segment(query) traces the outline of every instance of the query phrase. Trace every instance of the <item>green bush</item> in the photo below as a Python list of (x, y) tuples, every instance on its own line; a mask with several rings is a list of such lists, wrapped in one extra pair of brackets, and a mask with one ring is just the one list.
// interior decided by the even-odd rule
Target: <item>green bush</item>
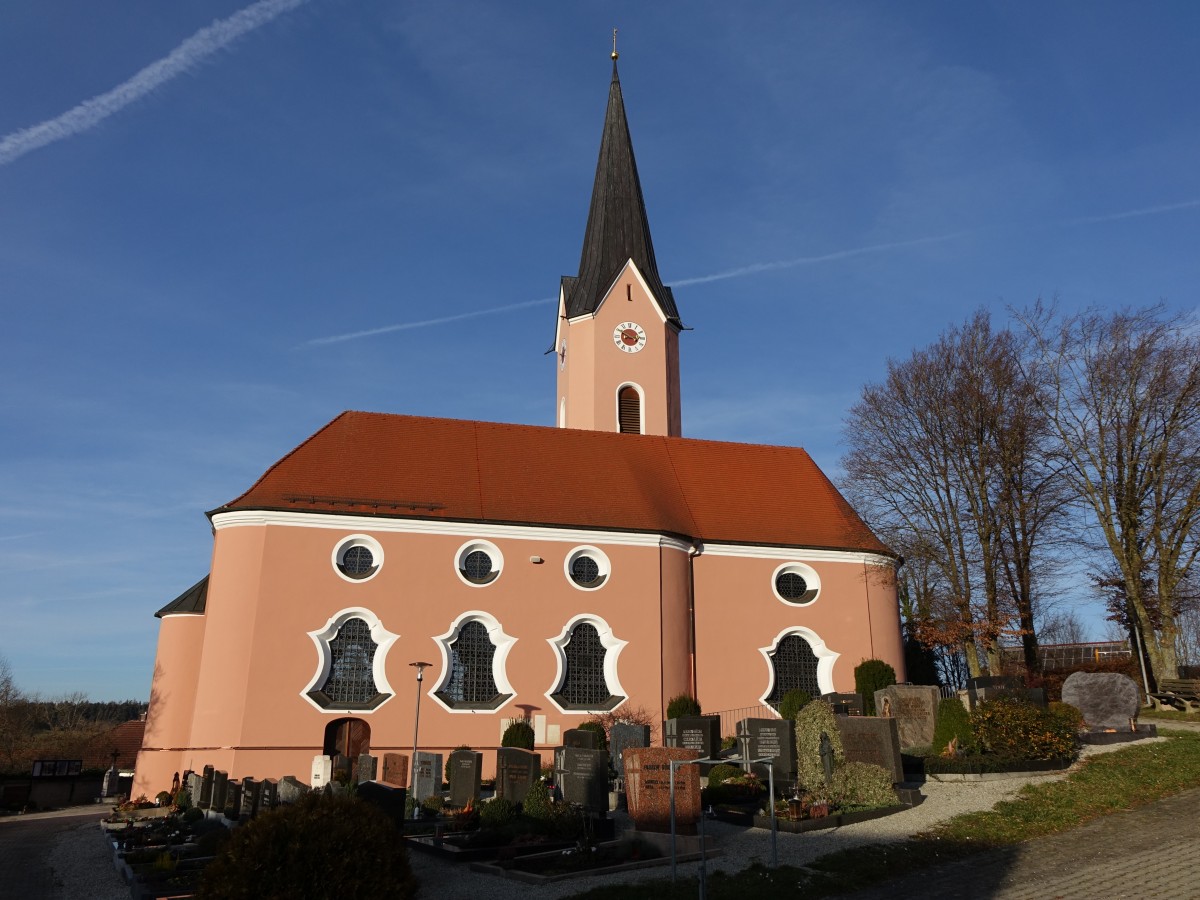
[(300, 900), (334, 897), (366, 897), (402, 900), (416, 896), (417, 884), (410, 868), (402, 837), (389, 818), (370, 805), (352, 798), (332, 798), (310, 793), (291, 805), (265, 812), (236, 830), (203, 873), (197, 895), (200, 900), (239, 900), (253, 898)]
[(814, 701), (805, 706), (798, 714), (796, 720), (797, 770), (799, 782), (811, 790), (823, 790), (825, 786), (823, 763), (820, 754), (820, 733), (825, 732), (829, 737), (834, 755), (834, 768), (844, 761), (844, 752), (832, 707), (822, 701)]
[(506, 729), (502, 737), (501, 746), (521, 748), (532, 751), (534, 748), (535, 736), (533, 728), (527, 721), (517, 721), (510, 724)]
[(595, 732), (597, 736), (596, 749), (603, 750), (608, 750), (608, 741), (606, 732), (603, 724), (597, 721), (587, 721), (578, 726), (579, 730)]
[(1050, 702), (1048, 708), (1050, 713), (1057, 718), (1069, 724), (1074, 731), (1079, 732), (1084, 726), (1084, 719), (1081, 711), (1072, 705), (1060, 701)]
[(970, 724), (978, 746), (983, 752), (1014, 759), (1045, 760), (1056, 760), (1070, 757), (1076, 749), (1076, 730), (1067, 718), (1052, 713), (1024, 700), (1008, 697), (1000, 698), (980, 703), (970, 717)]
[(798, 712), (811, 702), (811, 694), (801, 689), (793, 689), (786, 692), (780, 700), (779, 713), (781, 718), (787, 720), (795, 720)]
[(166, 807), (171, 805), (173, 798), (170, 792), (166, 791), (161, 791), (156, 795), (155, 799), (157, 806)]
[(550, 821), (554, 815), (553, 805), (549, 789), (546, 782), (541, 779), (532, 784), (522, 806), (523, 813), (530, 818), (542, 821)]
[(445, 799), (440, 795), (434, 794), (424, 798), (421, 802), (421, 807), (425, 812), (434, 816), (439, 814), (445, 804)]
[(182, 812), (186, 811), (192, 806), (190, 794), (186, 788), (181, 788), (175, 794), (173, 798), (173, 805)]
[(848, 762), (835, 769), (830, 794), (831, 800), (839, 806), (854, 806), (875, 807), (892, 806), (898, 803), (897, 796), (893, 788), (892, 775), (881, 766), (858, 762)]
[(742, 769), (734, 765), (723, 763), (713, 765), (708, 774), (708, 784), (710, 787), (715, 786), (730, 778), (740, 777), (743, 773)]
[(500, 797), (495, 797), (481, 806), (480, 813), (481, 826), (489, 828), (500, 828), (514, 821), (518, 814), (517, 805), (506, 798)]
[(963, 753), (973, 751), (975, 743), (968, 712), (959, 698), (957, 696), (942, 699), (938, 706), (934, 737), (930, 751), (931, 755), (942, 755), (951, 741), (956, 739), (958, 749)]
[(696, 716), (701, 715), (701, 707), (697, 700), (686, 694), (681, 694), (671, 699), (668, 704), (666, 719), (674, 719), (686, 716)]
[(878, 659), (870, 659), (862, 662), (854, 670), (856, 692), (863, 696), (864, 714), (869, 715), (875, 715), (874, 695), (875, 691), (896, 684), (896, 673), (892, 666)]

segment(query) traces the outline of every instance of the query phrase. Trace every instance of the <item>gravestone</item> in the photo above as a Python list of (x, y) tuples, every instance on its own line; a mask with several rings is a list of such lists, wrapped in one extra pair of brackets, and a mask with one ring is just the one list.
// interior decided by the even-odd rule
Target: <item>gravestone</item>
[(228, 790), (228, 775), (225, 771), (216, 770), (213, 774), (213, 782), (210, 809), (222, 814), (226, 805)]
[(624, 778), (624, 766), (623, 751), (627, 748), (642, 748), (650, 746), (650, 727), (646, 725), (616, 723), (611, 727), (610, 738), (610, 760), (613, 768), (617, 773), (618, 777)]
[(567, 729), (562, 734), (562, 747), (567, 748), (596, 749), (598, 736), (595, 731), (587, 729)]
[(239, 819), (241, 812), (241, 806), (242, 786), (240, 782), (230, 780), (227, 784), (226, 799), (222, 814), (228, 819), (235, 821)]
[(541, 775), (541, 758), (539, 754), (519, 748), (501, 747), (497, 752), (496, 796), (504, 798), (514, 803), (522, 803), (527, 795), (530, 788)]
[(261, 782), (248, 777), (242, 780), (241, 802), (238, 818), (253, 818), (258, 812), (261, 799)]
[(436, 794), (440, 796), (443, 772), (443, 755), (422, 751), (418, 751), (414, 756), (414, 763), (412, 793), (416, 803), (420, 804), (426, 799)]
[[(738, 722), (737, 731), (745, 753), (751, 759), (771, 758), (773, 763), (773, 777), (776, 785), (794, 783), (797, 777), (797, 754), (795, 722), (789, 719), (766, 719), (748, 718)], [(766, 785), (770, 776), (766, 764), (753, 764), (750, 769)]]
[(311, 772), (310, 784), (313, 789), (320, 789), (332, 782), (333, 776), (333, 766), (332, 757), (325, 755), (314, 756)]
[(836, 721), (846, 761), (867, 763), (880, 766), (890, 773), (893, 783), (904, 782), (898, 722), (897, 718), (886, 718), (855, 716), (838, 716)]
[(1080, 710), (1087, 727), (1092, 730), (1114, 729), (1120, 731), (1132, 731), (1131, 721), (1136, 721), (1141, 705), (1141, 695), (1137, 683), (1127, 676), (1117, 673), (1095, 673), (1075, 672), (1067, 677), (1062, 687), (1062, 701)]
[(292, 776), (288, 775), (279, 780), (277, 787), (277, 796), (279, 804), (293, 804), (306, 794), (310, 792), (310, 787)]
[(834, 693), (821, 694), (820, 699), (828, 704), (836, 715), (843, 715), (862, 716), (864, 712), (864, 705), (862, 695), (857, 693)]
[(202, 809), (207, 809), (211, 808), (212, 800), (212, 793), (215, 776), (215, 772), (213, 766), (204, 766), (203, 771), (202, 780), (200, 793), (196, 805)]
[(607, 752), (595, 749), (571, 747), (563, 747), (558, 774), (558, 783), (565, 802), (579, 805), (590, 811), (606, 813), (608, 809), (608, 767), (609, 761)]
[(405, 809), (407, 793), (406, 788), (383, 782), (368, 781), (359, 785), (357, 789), (357, 796), (363, 801), (375, 806), (391, 818), (397, 825), (402, 827), (405, 820)]
[[(638, 830), (664, 832), (670, 831), (670, 761), (693, 760), (701, 758), (698, 751), (692, 749), (664, 747), (630, 748), (623, 751), (628, 812)], [(700, 788), (700, 774), (698, 765), (684, 765), (677, 768), (675, 774), (675, 818), (677, 830), (685, 834), (693, 831), (701, 813)]]
[(1017, 696), (1024, 697), (1025, 693), (1024, 680), (1017, 676), (978, 676), (967, 679), (967, 690), (969, 701), (968, 710), (974, 710), (979, 703), (1010, 696)]
[(449, 759), (449, 805), (455, 808), (463, 808), (468, 805), (477, 806), (480, 798), (481, 787), (482, 753), (464, 749), (459, 749), (451, 752)]
[(349, 757), (339, 754), (332, 757), (332, 781), (339, 785), (347, 785), (353, 783), (353, 762)]
[(261, 789), (259, 806), (259, 810), (267, 810), (275, 808), (279, 804), (278, 783), (275, 779), (266, 779), (261, 782)]
[(376, 780), (378, 760), (370, 754), (362, 754), (358, 756), (356, 778), (358, 784), (370, 781)]
[(720, 716), (687, 716), (667, 720), (664, 729), (664, 743), (666, 747), (694, 750), (700, 754), (700, 758), (715, 758), (721, 750)]
[(408, 781), (409, 758), (406, 754), (396, 753), (385, 753), (383, 759), (382, 781), (392, 785), (407, 788)]
[(940, 691), (937, 686), (906, 685), (893, 685), (874, 692), (877, 714), (881, 717), (891, 717), (897, 720), (899, 737), (902, 748), (930, 746), (933, 741)]
[(186, 777), (184, 783), (193, 806), (199, 806), (199, 800), (202, 790), (203, 780), (203, 776), (194, 772), (189, 772)]

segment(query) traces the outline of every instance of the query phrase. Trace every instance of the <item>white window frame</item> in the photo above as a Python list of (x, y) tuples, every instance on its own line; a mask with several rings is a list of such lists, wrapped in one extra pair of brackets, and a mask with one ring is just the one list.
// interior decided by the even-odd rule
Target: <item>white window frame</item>
[[(428, 695), (446, 711), (456, 714), (496, 714), (505, 708), (517, 695), (507, 677), (506, 663), (509, 652), (518, 639), (505, 633), (497, 619), (489, 613), (479, 610), (470, 610), (457, 617), (445, 633), (434, 638), (441, 656), (441, 675), (428, 691)], [(492, 673), (498, 692), (501, 696), (507, 695), (501, 703), (493, 709), (461, 708), (450, 705), (437, 694), (449, 684), (452, 677), (450, 644), (455, 641), (462, 627), (473, 621), (483, 624), (495, 649), (493, 658)]]
[(767, 672), (767, 687), (759, 699), (760, 704), (774, 710), (767, 700), (775, 689), (775, 669), (771, 656), (784, 638), (794, 635), (801, 637), (808, 643), (817, 659), (817, 678), (818, 686), (822, 694), (834, 692), (833, 675), (834, 664), (841, 654), (827, 647), (823, 639), (812, 630), (802, 626), (791, 626), (780, 631), (769, 646), (758, 648), (764, 659)]
[[(557, 637), (546, 639), (554, 651), (556, 662), (556, 671), (550, 689), (544, 694), (556, 710), (567, 715), (596, 715), (618, 709), (628, 701), (629, 695), (621, 685), (618, 673), (618, 660), (622, 650), (627, 646), (628, 642), (617, 638), (606, 621), (598, 615), (586, 613), (572, 617)], [(590, 624), (596, 629), (605, 652), (603, 673), (610, 696), (621, 697), (620, 701), (609, 709), (565, 709), (552, 696), (562, 689), (566, 671), (565, 647), (569, 642), (572, 630), (581, 623)]]
[[(375, 614), (364, 607), (349, 607), (341, 610), (330, 617), (323, 627), (306, 633), (314, 643), (318, 656), (318, 664), (313, 678), (300, 693), (304, 700), (322, 713), (359, 716), (375, 713), (396, 695), (386, 676), (386, 658), (389, 649), (400, 636), (387, 630)], [(386, 697), (377, 706), (368, 709), (335, 705), (323, 706), (311, 697), (310, 693), (321, 689), (330, 674), (332, 658), (330, 646), (340, 628), (351, 618), (363, 618), (370, 630), (370, 635), (376, 646), (372, 667), (372, 673), (376, 691)]]

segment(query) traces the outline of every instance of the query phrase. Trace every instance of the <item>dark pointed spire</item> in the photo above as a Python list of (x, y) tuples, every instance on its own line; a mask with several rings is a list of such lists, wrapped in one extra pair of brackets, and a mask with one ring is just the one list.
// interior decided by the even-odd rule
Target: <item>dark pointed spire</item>
[(663, 286), (658, 272), (621, 91), (614, 49), (613, 71), (595, 179), (577, 278), (564, 278), (567, 317), (594, 312), (627, 260), (632, 259), (668, 318), (679, 325), (679, 318), (670, 289)]

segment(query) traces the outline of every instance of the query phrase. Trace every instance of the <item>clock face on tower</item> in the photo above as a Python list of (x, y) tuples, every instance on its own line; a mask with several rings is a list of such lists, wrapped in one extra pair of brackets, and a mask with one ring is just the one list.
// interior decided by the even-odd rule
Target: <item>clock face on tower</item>
[(624, 322), (617, 325), (613, 333), (613, 339), (617, 348), (627, 353), (635, 353), (641, 350), (645, 346), (647, 339), (646, 333), (641, 326), (634, 322)]

